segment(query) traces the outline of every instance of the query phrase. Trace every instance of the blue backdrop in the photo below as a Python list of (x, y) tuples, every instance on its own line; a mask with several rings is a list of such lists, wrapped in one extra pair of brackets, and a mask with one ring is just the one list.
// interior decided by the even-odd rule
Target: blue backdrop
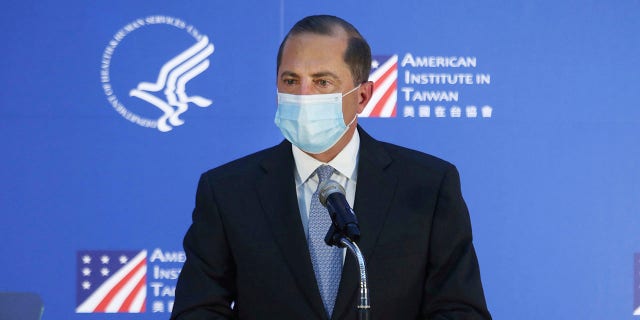
[[(44, 319), (168, 319), (176, 273), (183, 261), (181, 240), (190, 222), (197, 182), (200, 172), (277, 143), (283, 138), (273, 123), (275, 108), (275, 56), (283, 34), (302, 16), (320, 13), (335, 14), (353, 23), (370, 42), (374, 55), (397, 56), (397, 116), (362, 118), (359, 123), (374, 137), (437, 155), (459, 166), (464, 194), (470, 211), (488, 306), (496, 319), (631, 319), (640, 302), (640, 242), (640, 76), (639, 1), (612, 1), (379, 1), (301, 2), (280, 0), (262, 1), (26, 1), (6, 3), (0, 14), (0, 36), (3, 41), (0, 80), (0, 213), (0, 291), (38, 292), (45, 304)], [(144, 303), (144, 313), (88, 314), (79, 307), (96, 287), (127, 266), (136, 254), (143, 255), (137, 296), (127, 300), (133, 305)], [(161, 90), (152, 91), (151, 84), (162, 79), (162, 66), (171, 71)], [(440, 83), (434, 80), (470, 75), (472, 80), (462, 83)], [(135, 88), (154, 93), (160, 101), (130, 95)], [(189, 108), (182, 114), (162, 112), (167, 105)], [(170, 132), (158, 130), (158, 120), (165, 115)], [(407, 81), (407, 74), (416, 75), (419, 82)], [(169, 96), (162, 90), (170, 84), (174, 86)]]

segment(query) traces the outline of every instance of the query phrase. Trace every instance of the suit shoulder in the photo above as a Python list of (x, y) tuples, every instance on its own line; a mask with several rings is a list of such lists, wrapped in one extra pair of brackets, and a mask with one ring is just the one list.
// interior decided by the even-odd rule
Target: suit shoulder
[(209, 170), (201, 175), (209, 179), (218, 180), (231, 178), (238, 179), (250, 179), (262, 170), (261, 167), (261, 163), (268, 158), (272, 158), (286, 150), (286, 145), (283, 143), (242, 157), (231, 161)]
[(427, 153), (385, 142), (381, 142), (382, 146), (386, 150), (393, 160), (398, 162), (400, 165), (412, 167), (418, 167), (424, 170), (442, 172), (446, 172), (456, 168), (453, 164), (445, 160)]

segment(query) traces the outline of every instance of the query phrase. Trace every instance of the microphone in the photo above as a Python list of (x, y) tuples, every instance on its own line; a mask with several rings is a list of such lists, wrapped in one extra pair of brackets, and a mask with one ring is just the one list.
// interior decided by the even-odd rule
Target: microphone
[(349, 251), (353, 253), (358, 263), (360, 274), (360, 286), (358, 310), (358, 319), (363, 320), (368, 320), (370, 313), (369, 292), (367, 282), (367, 276), (364, 256), (356, 243), (360, 237), (360, 232), (358, 223), (353, 210), (348, 203), (345, 196), (345, 190), (338, 182), (327, 179), (320, 184), (319, 189), (319, 200), (322, 205), (326, 207), (332, 220), (332, 223), (325, 238), (325, 243), (330, 246), (336, 246), (342, 248), (346, 247)]
[(346, 237), (353, 242), (357, 242), (360, 237), (360, 232), (358, 223), (354, 212), (346, 200), (344, 188), (337, 182), (332, 180), (324, 180), (319, 188), (319, 200), (323, 206), (327, 208), (333, 223), (324, 241), (329, 245), (340, 243), (340, 235)]

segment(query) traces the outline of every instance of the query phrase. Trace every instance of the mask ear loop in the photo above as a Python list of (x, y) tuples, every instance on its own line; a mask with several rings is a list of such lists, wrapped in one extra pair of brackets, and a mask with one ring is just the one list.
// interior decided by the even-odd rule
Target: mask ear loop
[[(346, 126), (348, 129), (354, 123), (358, 116), (357, 112), (354, 116), (354, 117)], [(359, 88), (360, 88), (361, 84), (359, 84), (359, 85), (355, 87), (343, 95), (342, 97), (344, 97), (348, 95), (353, 92)]]
[(341, 96), (344, 97), (348, 95), (353, 92), (359, 88), (360, 88), (361, 84), (359, 84), (359, 85), (355, 87), (346, 93)]
[(351, 126), (355, 121), (358, 117), (358, 116), (357, 112), (354, 116), (354, 117), (346, 126), (347, 128), (351, 127)]

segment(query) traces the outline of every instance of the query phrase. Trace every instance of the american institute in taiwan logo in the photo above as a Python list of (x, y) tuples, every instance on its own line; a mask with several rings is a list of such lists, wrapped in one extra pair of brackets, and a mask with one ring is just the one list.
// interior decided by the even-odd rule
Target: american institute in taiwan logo
[(82, 250), (77, 252), (76, 257), (77, 275), (76, 288), (77, 294), (76, 313), (170, 313), (173, 307), (176, 284), (183, 264), (186, 260), (185, 251), (156, 249), (150, 250)]
[(478, 66), (478, 58), (474, 56), (424, 56), (406, 53), (402, 55), (373, 55), (369, 80), (374, 83), (374, 90), (370, 101), (359, 116), (364, 117), (393, 118), (392, 117), (436, 119), (483, 119), (492, 118), (493, 108), (486, 99), (490, 99), (484, 91), (491, 87), (491, 74), (484, 71), (477, 70)]
[(146, 262), (147, 250), (140, 251), (78, 251), (77, 256), (77, 305), (76, 312), (81, 313), (139, 313), (145, 311), (147, 290), (146, 281), (147, 266)]
[(392, 117), (396, 117), (397, 109), (397, 88), (398, 66), (398, 55), (374, 55), (372, 58), (372, 65), (369, 80), (374, 82), (374, 89), (371, 99), (359, 117), (381, 117), (385, 118)]

